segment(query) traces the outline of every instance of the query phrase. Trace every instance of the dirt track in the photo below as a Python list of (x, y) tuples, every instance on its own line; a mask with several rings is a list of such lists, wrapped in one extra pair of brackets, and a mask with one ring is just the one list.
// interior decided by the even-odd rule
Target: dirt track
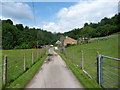
[(45, 61), (45, 62), (33, 78), (28, 84), (25, 88), (83, 88), (81, 84), (78, 81), (73, 74), (68, 68), (65, 63), (61, 58), (60, 56), (56, 54), (52, 48), (49, 50), (49, 54), (53, 56), (48, 56)]

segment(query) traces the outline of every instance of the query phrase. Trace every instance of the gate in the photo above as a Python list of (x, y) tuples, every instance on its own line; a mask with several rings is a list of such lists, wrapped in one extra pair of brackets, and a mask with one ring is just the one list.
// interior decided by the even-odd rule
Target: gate
[(120, 84), (119, 79), (120, 81), (120, 74), (119, 76), (120, 72), (120, 68), (119, 63), (120, 65), (120, 59), (110, 57), (102, 55), (98, 55), (97, 60), (97, 80), (98, 84), (104, 88), (120, 88)]

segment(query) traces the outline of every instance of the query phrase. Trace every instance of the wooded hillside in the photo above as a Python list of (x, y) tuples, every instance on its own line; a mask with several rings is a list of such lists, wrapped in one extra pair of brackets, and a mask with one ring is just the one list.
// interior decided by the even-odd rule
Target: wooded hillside
[(90, 24), (86, 23), (85, 23), (83, 28), (78, 28), (68, 32), (66, 32), (63, 34), (71, 37), (75, 39), (77, 39), (81, 37), (90, 37), (91, 38), (96, 37), (100, 37), (109, 35), (113, 33), (119, 32), (120, 30), (120, 13), (118, 14), (117, 14), (111, 18), (106, 18), (108, 17), (103, 18), (100, 22), (96, 23), (88, 23)]
[(120, 19), (120, 14), (116, 15), (111, 18), (103, 18), (100, 22), (96, 23), (85, 23), (83, 28), (80, 28), (72, 30), (68, 32), (62, 33), (52, 33), (45, 30), (40, 29), (30, 28), (27, 26), (23, 27), (23, 26), (24, 25), (20, 24), (13, 25), (13, 21), (9, 20), (11, 19), (6, 20), (0, 20), (0, 22), (2, 21), (2, 48), (5, 49), (28, 49), (33, 47), (33, 45), (37, 45), (37, 41), (39, 45), (46, 45), (55, 44), (55, 43), (61, 36), (62, 35), (71, 37), (77, 40), (78, 38), (83, 37), (92, 37), (90, 38), (96, 37), (100, 37), (112, 34), (113, 33), (119, 32), (120, 30), (119, 31), (120, 26), (120, 22), (119, 17)]
[(40, 29), (30, 28), (27, 26), (23, 27), (23, 26), (24, 25), (20, 24), (13, 25), (13, 22), (10, 19), (6, 20), (2, 20), (2, 45), (3, 49), (21, 49), (19, 48), (26, 49), (24, 48), (28, 49), (31, 48), (35, 45), (37, 45), (37, 41), (39, 45), (43, 45), (54, 44), (57, 39), (59, 38), (57, 34), (54, 34), (45, 30)]

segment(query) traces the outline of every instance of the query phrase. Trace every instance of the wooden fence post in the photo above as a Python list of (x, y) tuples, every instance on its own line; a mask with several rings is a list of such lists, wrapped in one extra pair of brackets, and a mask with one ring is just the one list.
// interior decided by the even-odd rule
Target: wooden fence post
[(82, 52), (82, 70), (88, 77), (92, 79), (92, 77), (88, 72), (84, 70), (84, 62), (83, 51)]
[(24, 71), (26, 71), (26, 57), (24, 52)]
[(34, 53), (32, 51), (32, 64), (34, 64)]
[(74, 63), (74, 48), (72, 51), (72, 63)]
[(6, 85), (7, 81), (7, 56), (4, 56), (4, 63), (3, 76), (3, 84)]
[(38, 53), (39, 58), (41, 58), (40, 55), (40, 49)]
[(38, 56), (38, 48), (37, 51), (37, 61), (39, 57)]
[(40, 58), (42, 57), (41, 52), (42, 51), (39, 52)]

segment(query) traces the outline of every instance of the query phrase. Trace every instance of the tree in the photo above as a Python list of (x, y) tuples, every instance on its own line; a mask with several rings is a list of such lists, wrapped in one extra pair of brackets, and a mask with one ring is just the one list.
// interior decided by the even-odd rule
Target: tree
[(88, 26), (88, 23), (86, 23), (85, 22), (84, 27)]
[(25, 30), (28, 30), (30, 28), (27, 26), (25, 26)]
[(10, 23), (8, 24), (13, 25), (13, 23), (9, 18), (8, 20), (7, 18), (6, 23)]
[(95, 29), (89, 26), (84, 27), (81, 31), (81, 33), (82, 37), (93, 37), (95, 32)]
[(96, 31), (100, 33), (100, 36), (104, 36), (117, 32), (117, 26), (112, 25), (108, 24), (107, 24), (103, 26), (101, 26), (96, 28)]
[(110, 24), (111, 23), (109, 18), (106, 17), (102, 19), (100, 23), (101, 27), (103, 25)]
[(18, 29), (23, 31), (24, 28), (22, 24), (16, 24), (16, 26)]
[(27, 26), (24, 28), (22, 24), (18, 24), (14, 25), (13, 24), (12, 20), (8, 19), (9, 20), (1, 20), (2, 22), (2, 39), (3, 49), (8, 49), (21, 48), (31, 48), (38, 43), (39, 45), (54, 44), (62, 35), (64, 36), (68, 36), (73, 38), (77, 40), (78, 39), (81, 37), (97, 37), (109, 35), (113, 33), (119, 32), (120, 24), (120, 20), (118, 19), (120, 16), (120, 14), (117, 14), (111, 18), (103, 18), (100, 22), (96, 23), (89, 23), (91, 24), (86, 23), (85, 22), (84, 27), (80, 28), (76, 28), (70, 31), (63, 33), (53, 33), (49, 32), (46, 30), (31, 28), (30, 28)]
[(90, 23), (90, 25), (89, 26), (93, 28), (97, 28), (99, 25), (96, 23)]

